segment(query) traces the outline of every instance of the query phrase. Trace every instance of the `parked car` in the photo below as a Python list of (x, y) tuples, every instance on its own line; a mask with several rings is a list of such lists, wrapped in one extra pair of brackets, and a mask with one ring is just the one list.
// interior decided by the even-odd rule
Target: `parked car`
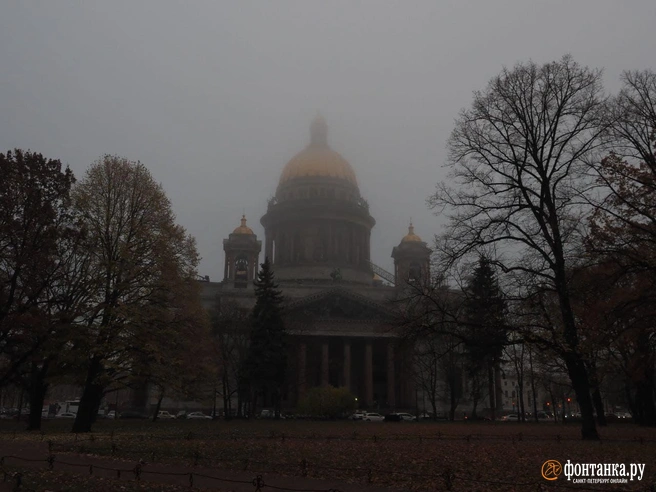
[(159, 411), (157, 417), (159, 419), (167, 420), (168, 419), (175, 419), (176, 417), (167, 411)]
[(365, 413), (362, 420), (368, 422), (383, 422), (385, 417), (378, 413)]
[(403, 422), (403, 419), (401, 415), (396, 413), (391, 413), (384, 416), (384, 422)]
[(538, 411), (536, 415), (539, 421), (553, 421), (554, 419), (553, 415), (544, 411)]
[(178, 419), (183, 418), (185, 418), (187, 413), (186, 410), (182, 410), (178, 411), (175, 417)]
[(129, 410), (120, 413), (120, 418), (123, 419), (146, 419), (150, 418), (149, 416), (138, 411), (129, 411)]
[(212, 419), (212, 417), (205, 414), (201, 412), (192, 412), (186, 415), (186, 419)]
[(519, 415), (517, 414), (507, 414), (509, 415), (502, 416), (500, 420), (503, 421), (512, 421), (517, 422), (519, 419)]
[(64, 413), (58, 414), (57, 413), (56, 418), (76, 419), (76, 415), (75, 413), (66, 412)]
[(105, 415), (106, 420), (107, 419), (115, 419), (116, 417), (116, 411), (112, 410)]
[(351, 420), (362, 420), (365, 414), (365, 412), (356, 412), (349, 417), (347, 417)]
[(413, 415), (409, 413), (405, 413), (401, 412), (396, 414), (399, 415), (403, 421), (416, 421), (417, 419), (416, 415)]
[(478, 415), (476, 416), (465, 416), (464, 419), (466, 421), (489, 421), (493, 420), (491, 418), (487, 416)]

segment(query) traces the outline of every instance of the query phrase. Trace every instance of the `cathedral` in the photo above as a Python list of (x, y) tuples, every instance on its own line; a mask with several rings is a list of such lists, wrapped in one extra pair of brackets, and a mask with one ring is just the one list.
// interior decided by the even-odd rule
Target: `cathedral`
[[(276, 191), (260, 221), (264, 229), (264, 256), (271, 261), (276, 280), (285, 299), (284, 314), (288, 335), (288, 380), (282, 407), (293, 408), (309, 388), (322, 385), (346, 387), (357, 397), (360, 408), (415, 408), (417, 396), (410, 372), (411, 355), (402, 342), (392, 322), (390, 306), (404, 284), (428, 275), (430, 250), (410, 225), (408, 232), (393, 249), (394, 273), (387, 272), (372, 263), (370, 255), (370, 236), (376, 220), (370, 215), (367, 201), (361, 196), (355, 172), (349, 162), (329, 147), (327, 123), (318, 115), (310, 125), (310, 143), (282, 168)], [(262, 256), (262, 243), (248, 226), (246, 217), (241, 217), (241, 224), (222, 242), (225, 253), (224, 279), (219, 282), (203, 282), (203, 303), (209, 310), (219, 300), (232, 300), (245, 308), (252, 308), (255, 301), (253, 285)]]

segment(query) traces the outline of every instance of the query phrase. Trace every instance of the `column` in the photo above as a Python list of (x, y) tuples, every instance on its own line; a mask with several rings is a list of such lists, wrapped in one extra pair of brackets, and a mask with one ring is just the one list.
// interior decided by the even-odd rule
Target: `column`
[(226, 253), (225, 257), (224, 274), (224, 280), (228, 278), (228, 257)]
[(365, 342), (365, 359), (364, 364), (365, 368), (364, 372), (365, 382), (364, 380), (365, 392), (365, 402), (367, 406), (371, 406), (373, 403), (373, 351), (372, 342), (370, 339)]
[(343, 386), (350, 390), (351, 386), (351, 345), (350, 341), (344, 340), (344, 351), (343, 374)]
[(323, 386), (327, 386), (329, 383), (329, 346), (327, 341), (322, 342), (321, 376), (321, 382)]
[(306, 386), (306, 366), (307, 348), (305, 342), (300, 342), (298, 345), (298, 400), (300, 401), (305, 394)]
[(406, 383), (405, 400), (404, 405), (405, 407), (416, 408), (417, 404), (417, 395), (415, 383), (415, 379), (413, 375), (412, 364), (413, 357), (412, 356), (413, 347), (409, 344), (403, 352), (403, 361), (405, 369), (405, 379)]
[(394, 343), (390, 341), (387, 345), (387, 400), (388, 406), (393, 408), (396, 406), (395, 383), (395, 370), (394, 347)]
[(251, 281), (256, 279), (258, 270), (258, 256), (254, 254), (252, 257), (250, 266), (249, 279)]

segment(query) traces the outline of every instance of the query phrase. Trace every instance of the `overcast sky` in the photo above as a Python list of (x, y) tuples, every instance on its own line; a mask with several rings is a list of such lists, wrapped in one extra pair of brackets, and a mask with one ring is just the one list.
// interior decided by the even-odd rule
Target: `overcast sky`
[(101, 154), (112, 153), (143, 162), (166, 189), (180, 224), (196, 237), (202, 259), (200, 273), (219, 281), (223, 274), (222, 241), (238, 224), (243, 209), (260, 240), (265, 238), (259, 222), (286, 162), (308, 143), (310, 122), (319, 110), (329, 124), (329, 144), (352, 164), (376, 222), (372, 235), (372, 261), (392, 271), (391, 250), (405, 234), (411, 216), (419, 236), (429, 241), (443, 223), (427, 209), (425, 201), (444, 174), (446, 142), (459, 110), (471, 104), (473, 91), (480, 89), (505, 66), (531, 59), (542, 64), (570, 53), (580, 64), (605, 68), (606, 90), (616, 92), (622, 70), (655, 68), (656, 3), (652, 0), (502, 1), (262, 1), (123, 1), (5, 0), (0, 3), (0, 152), (16, 147), (36, 151), (69, 164), (78, 178)]

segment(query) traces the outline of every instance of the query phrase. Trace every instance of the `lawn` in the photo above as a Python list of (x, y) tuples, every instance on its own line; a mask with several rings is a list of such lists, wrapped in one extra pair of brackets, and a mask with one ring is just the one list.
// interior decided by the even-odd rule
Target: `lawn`
[(589, 490), (649, 490), (656, 481), (656, 429), (638, 427), (629, 423), (617, 423), (601, 430), (602, 440), (598, 442), (581, 442), (579, 426), (548, 423), (448, 423), (391, 423), (283, 421), (164, 421), (155, 423), (139, 421), (100, 421), (92, 434), (76, 436), (68, 432), (71, 422), (53, 421), (45, 423), (43, 433), (26, 433), (11, 422), (0, 423), (0, 438), (20, 440), (31, 439), (51, 441), (53, 453), (72, 452), (110, 456), (137, 461), (197, 465), (221, 469), (242, 470), (335, 479), (351, 482), (380, 484), (403, 490), (523, 490), (538, 490), (538, 486), (561, 489), (566, 486), (586, 490), (569, 482), (562, 475), (552, 483), (541, 477), (541, 467), (547, 459), (576, 463), (642, 463), (647, 465), (642, 480), (622, 485), (584, 485)]

